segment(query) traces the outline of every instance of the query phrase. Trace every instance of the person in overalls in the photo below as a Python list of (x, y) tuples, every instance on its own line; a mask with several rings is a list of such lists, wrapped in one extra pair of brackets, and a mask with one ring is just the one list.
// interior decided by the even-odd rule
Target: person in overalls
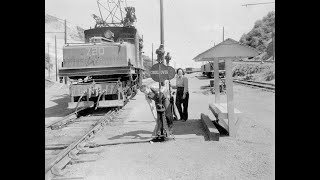
[[(153, 134), (154, 137), (158, 137), (159, 135), (159, 133), (163, 127), (163, 123), (165, 123), (167, 125), (170, 132), (166, 132), (170, 134), (172, 133), (172, 126), (173, 124), (172, 119), (174, 118), (170, 117), (173, 115), (169, 108), (170, 102), (168, 96), (168, 92), (167, 88), (163, 87), (161, 89), (162, 98), (161, 98), (164, 110), (164, 118), (161, 118), (166, 122), (160, 122), (160, 113), (156, 110), (160, 108), (159, 107), (155, 107), (159, 105), (159, 94), (155, 88), (149, 87), (145, 85), (142, 85), (139, 90), (145, 94), (146, 101), (148, 102), (148, 106), (149, 105), (153, 115), (156, 122), (156, 125), (154, 129)], [(154, 105), (152, 101), (156, 102), (154, 103)]]

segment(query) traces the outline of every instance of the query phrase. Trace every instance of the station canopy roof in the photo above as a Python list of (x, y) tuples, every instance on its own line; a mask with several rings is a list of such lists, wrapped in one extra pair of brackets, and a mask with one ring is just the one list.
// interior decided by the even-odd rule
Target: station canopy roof
[(228, 38), (228, 39), (205, 51), (196, 56), (196, 57), (192, 59), (197, 62), (200, 61), (213, 61), (213, 60), (218, 58), (219, 60), (228, 59), (237, 59), (250, 57), (254, 57), (260, 54), (262, 52), (260, 52), (256, 49), (246, 45), (240, 43), (230, 38)]

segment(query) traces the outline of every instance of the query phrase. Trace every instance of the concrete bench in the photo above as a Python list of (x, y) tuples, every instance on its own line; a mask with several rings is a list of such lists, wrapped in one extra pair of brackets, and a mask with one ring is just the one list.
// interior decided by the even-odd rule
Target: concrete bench
[[(227, 107), (227, 103), (210, 103), (209, 106), (209, 108), (213, 113), (216, 117), (216, 118), (220, 120), (221, 119), (228, 119)], [(238, 109), (234, 108), (234, 112), (235, 116), (242, 114)]]
[[(229, 123), (227, 109), (227, 103), (210, 103), (209, 106), (209, 108), (214, 115), (219, 121), (218, 121), (220, 125), (224, 128), (229, 132), (229, 128), (228, 128)], [(233, 122), (237, 125), (235, 126), (239, 126), (238, 117), (243, 113), (238, 110), (239, 109), (234, 108), (235, 122)]]

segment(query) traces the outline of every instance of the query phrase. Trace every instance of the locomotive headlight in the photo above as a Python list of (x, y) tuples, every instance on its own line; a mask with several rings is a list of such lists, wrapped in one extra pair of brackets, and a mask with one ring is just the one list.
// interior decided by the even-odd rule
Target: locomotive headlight
[(114, 37), (114, 33), (109, 30), (107, 30), (104, 34), (105, 37), (109, 39)]

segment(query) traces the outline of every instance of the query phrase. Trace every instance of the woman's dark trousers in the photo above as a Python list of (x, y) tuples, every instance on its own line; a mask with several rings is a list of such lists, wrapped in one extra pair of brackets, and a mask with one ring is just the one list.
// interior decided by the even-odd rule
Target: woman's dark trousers
[[(183, 95), (184, 88), (183, 87), (179, 87), (177, 88), (176, 101), (176, 105), (178, 109), (181, 119), (186, 120), (188, 119), (188, 106), (189, 94), (187, 91), (185, 99), (182, 99)], [(182, 105), (183, 103), (183, 107), (182, 109)]]

